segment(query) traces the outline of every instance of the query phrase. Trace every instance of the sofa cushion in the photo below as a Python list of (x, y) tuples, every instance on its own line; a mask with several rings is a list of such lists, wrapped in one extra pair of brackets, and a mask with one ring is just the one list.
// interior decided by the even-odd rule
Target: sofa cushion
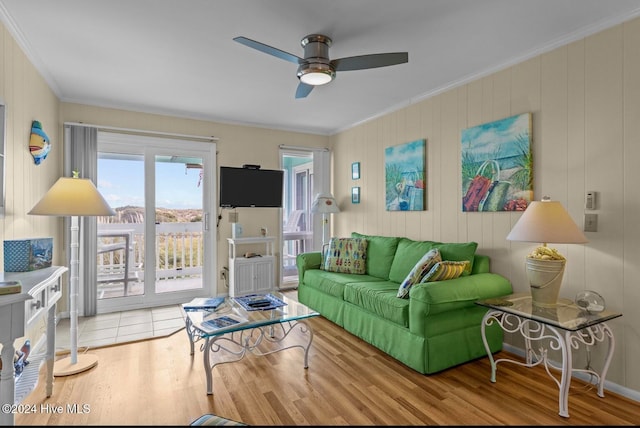
[(436, 263), (426, 275), (422, 278), (421, 282), (427, 282), (444, 281), (452, 279), (459, 278), (468, 267), (468, 261), (441, 261)]
[(390, 280), (399, 284), (405, 279), (411, 270), (416, 264), (427, 252), (433, 248), (433, 242), (429, 241), (416, 241), (406, 238), (401, 238), (398, 245), (390, 270), (389, 275)]
[(354, 232), (350, 235), (354, 238), (362, 238), (368, 240), (366, 264), (366, 274), (386, 280), (389, 279), (389, 273), (400, 239), (399, 237), (391, 237), (370, 235), (366, 235)]
[(408, 297), (411, 286), (421, 282), (422, 278), (429, 272), (434, 265), (442, 260), (438, 248), (433, 248), (426, 253), (416, 264), (401, 284), (398, 290), (397, 297), (400, 298), (404, 298)]
[(301, 282), (310, 287), (337, 298), (343, 299), (344, 293), (344, 288), (345, 284), (357, 282), (369, 282), (382, 281), (381, 279), (366, 275), (356, 275), (350, 274), (329, 272), (318, 269), (313, 269), (305, 271), (304, 278), (300, 278)]
[(411, 270), (424, 254), (433, 248), (439, 248), (442, 260), (460, 261), (469, 260), (469, 265), (463, 274), (465, 276), (470, 274), (477, 246), (477, 242), (457, 243), (444, 243), (432, 241), (416, 241), (406, 238), (401, 238), (393, 260), (389, 274), (389, 279), (400, 284), (407, 276)]
[(398, 284), (388, 281), (377, 281), (375, 282), (357, 282), (346, 284), (344, 288), (344, 300), (357, 306), (380, 317), (405, 327), (409, 325), (409, 299), (399, 299), (396, 297)]
[(366, 239), (358, 238), (331, 238), (327, 252), (324, 260), (323, 269), (330, 272), (334, 272), (354, 274), (365, 274), (365, 262), (367, 255), (367, 249), (368, 243)]

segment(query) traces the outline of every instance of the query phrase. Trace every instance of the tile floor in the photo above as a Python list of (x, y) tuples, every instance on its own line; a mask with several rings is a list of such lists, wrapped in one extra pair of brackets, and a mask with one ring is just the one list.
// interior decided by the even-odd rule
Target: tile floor
[[(99, 347), (163, 336), (167, 336), (183, 329), (185, 325), (182, 311), (179, 305), (171, 305), (162, 307), (102, 314), (91, 317), (80, 317), (78, 321), (78, 347)], [(70, 346), (70, 320), (66, 318), (59, 321), (56, 330), (56, 351), (68, 350)]]

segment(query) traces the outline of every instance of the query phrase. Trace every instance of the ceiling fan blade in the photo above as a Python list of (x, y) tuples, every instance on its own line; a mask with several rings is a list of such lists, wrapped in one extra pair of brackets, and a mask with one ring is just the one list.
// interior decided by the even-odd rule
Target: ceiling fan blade
[(396, 52), (394, 53), (386, 53), (365, 55), (348, 57), (332, 60), (331, 64), (334, 68), (336, 72), (341, 71), (359, 70), (382, 67), (400, 64), (408, 62), (408, 52)]
[(305, 83), (300, 82), (297, 88), (295, 96), (296, 99), (303, 98), (305, 98), (311, 92), (314, 87), (315, 86), (305, 84)]
[(295, 55), (289, 53), (281, 50), (245, 37), (240, 36), (233, 39), (233, 40), (244, 45), (252, 48), (262, 52), (276, 57), (293, 63), (298, 64), (303, 60)]

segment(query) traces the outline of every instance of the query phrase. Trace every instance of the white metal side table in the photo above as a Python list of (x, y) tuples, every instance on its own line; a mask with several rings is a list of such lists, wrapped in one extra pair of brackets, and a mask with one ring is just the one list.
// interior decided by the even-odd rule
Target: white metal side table
[[(569, 300), (561, 299), (556, 306), (551, 308), (539, 307), (532, 304), (531, 294), (526, 293), (518, 293), (498, 298), (480, 300), (475, 303), (489, 308), (482, 321), (481, 329), (482, 337), (491, 365), (491, 382), (496, 382), (497, 365), (501, 362), (509, 362), (528, 367), (543, 364), (546, 371), (559, 387), (559, 415), (568, 418), (568, 396), (572, 373), (577, 372), (584, 372), (594, 376), (597, 382), (597, 395), (604, 398), (604, 382), (613, 354), (615, 346), (614, 336), (606, 321), (622, 316), (622, 314), (609, 311), (590, 313)], [(504, 358), (494, 360), (486, 338), (485, 328), (495, 322), (498, 323), (505, 332), (521, 334), (525, 341), (525, 362)], [(583, 369), (572, 368), (572, 350), (584, 345), (588, 347), (607, 340), (607, 354), (600, 374), (591, 368)], [(562, 359), (560, 367), (548, 359), (548, 350), (560, 350)], [(533, 349), (532, 341), (541, 342), (538, 351)], [(560, 380), (549, 369), (559, 370), (561, 375)]]

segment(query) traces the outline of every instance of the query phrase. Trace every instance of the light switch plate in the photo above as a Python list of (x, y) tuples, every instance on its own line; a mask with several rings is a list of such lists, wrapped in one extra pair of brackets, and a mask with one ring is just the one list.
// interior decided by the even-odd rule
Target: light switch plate
[(238, 221), (238, 213), (236, 212), (229, 212), (229, 222), (232, 223), (237, 223)]
[(597, 228), (598, 216), (597, 214), (589, 214), (585, 213), (584, 216), (584, 225), (583, 230), (586, 232), (597, 232)]

